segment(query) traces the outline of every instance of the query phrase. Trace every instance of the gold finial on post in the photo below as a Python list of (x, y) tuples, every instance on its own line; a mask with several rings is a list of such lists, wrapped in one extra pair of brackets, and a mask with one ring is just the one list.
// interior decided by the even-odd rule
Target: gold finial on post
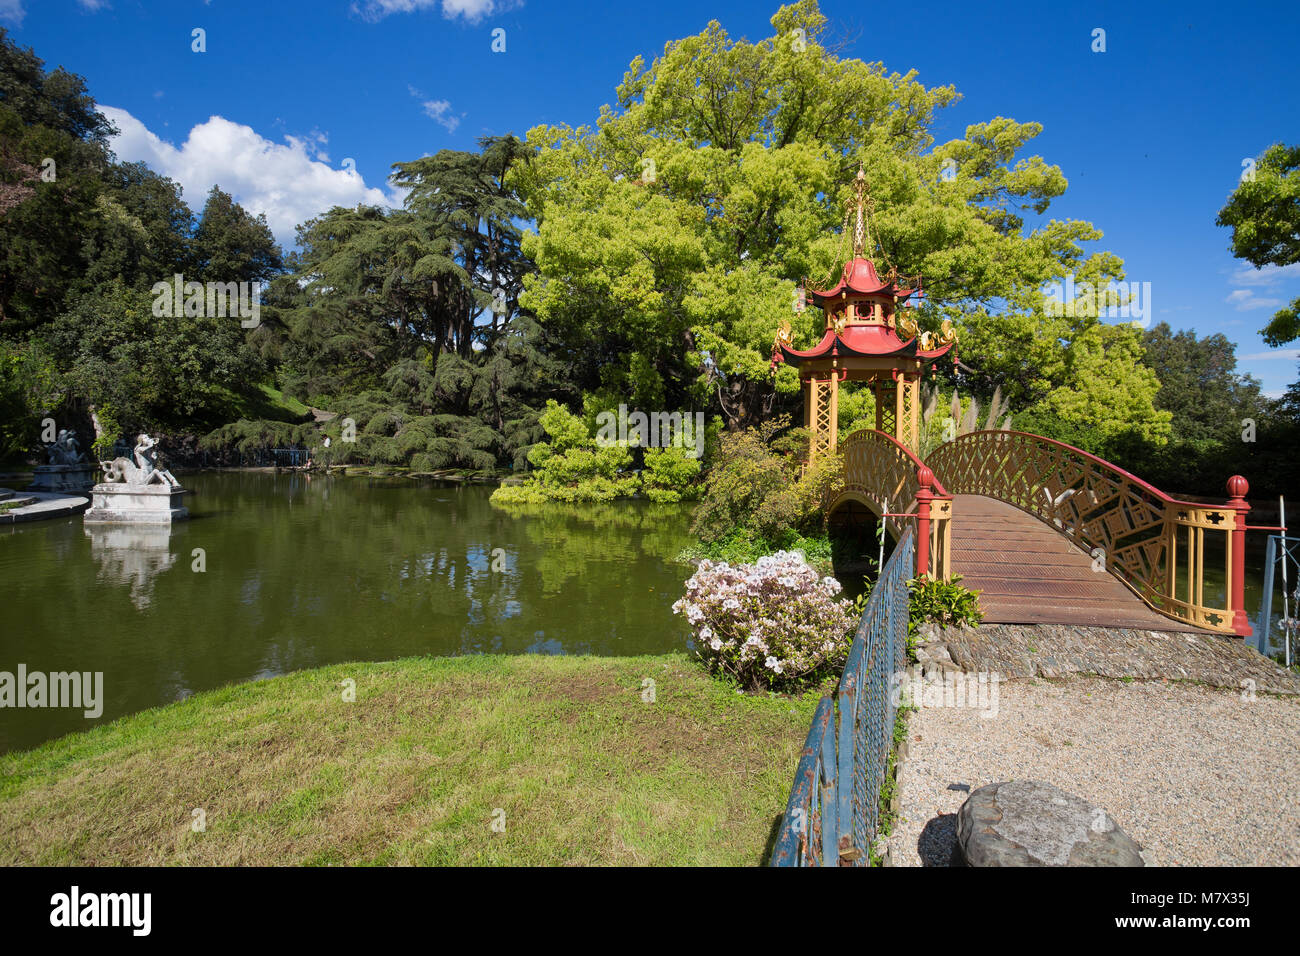
[(869, 216), (873, 203), (869, 194), (864, 166), (860, 163), (859, 169), (854, 181), (854, 187), (856, 214), (852, 253), (854, 258), (865, 257), (870, 238), (869, 231)]
[(856, 202), (856, 220), (854, 233), (853, 254), (855, 258), (863, 255), (865, 239), (865, 211), (864, 196), (866, 188), (865, 171), (861, 164), (855, 180), (854, 187)]

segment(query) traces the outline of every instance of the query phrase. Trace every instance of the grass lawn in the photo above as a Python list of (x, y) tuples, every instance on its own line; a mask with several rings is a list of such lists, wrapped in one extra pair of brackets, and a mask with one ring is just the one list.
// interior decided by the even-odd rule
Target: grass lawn
[[(683, 655), (628, 658), (528, 656), (433, 658), (339, 665), (223, 688), (0, 758), (0, 864), (570, 864), (753, 865), (765, 863), (818, 695), (792, 699), (743, 696), (713, 680)], [(206, 832), (191, 832), (195, 807), (206, 811)], [(642, 702), (643, 678), (654, 679), (655, 702)], [(343, 701), (345, 680), (355, 680), (356, 702)]]
[(310, 414), (309, 406), (294, 398), (284, 396), (281, 391), (265, 384), (261, 384), (257, 387), (265, 395), (267, 400), (275, 407), (282, 410), (295, 419), (304, 418)]

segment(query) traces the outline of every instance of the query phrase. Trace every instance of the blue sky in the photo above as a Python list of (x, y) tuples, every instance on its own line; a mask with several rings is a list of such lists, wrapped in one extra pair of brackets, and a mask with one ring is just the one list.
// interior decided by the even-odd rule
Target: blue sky
[[(663, 0), (625, 4), (471, 0), (0, 0), (0, 24), (44, 59), (86, 76), (93, 95), (123, 132), (115, 146), (122, 159), (141, 159), (181, 183), (192, 206), (217, 182), (253, 211), (265, 212), (281, 241), (292, 242), (292, 225), (335, 204), (393, 201), (385, 180), (391, 163), (448, 148), (472, 148), (482, 134), (523, 133), (538, 123), (592, 123), (634, 55), (654, 58), (666, 41), (698, 32), (715, 18), (735, 37), (766, 38), (777, 3)], [(1129, 282), (1149, 283), (1154, 320), (1206, 334), (1220, 330), (1237, 344), (1240, 363), (1275, 395), (1297, 378), (1298, 349), (1268, 350), (1257, 334), (1276, 308), (1300, 294), (1300, 266), (1258, 271), (1230, 257), (1227, 230), (1214, 226), (1214, 216), (1238, 181), (1243, 162), (1276, 141), (1300, 142), (1300, 96), (1294, 95), (1300, 6), (1292, 2), (1144, 4), (957, 3), (875, 4), (822, 0), (832, 33), (847, 41), (842, 55), (883, 62), (898, 73), (915, 68), (926, 85), (954, 84), (964, 99), (940, 115), (936, 141), (962, 136), (966, 125), (1000, 115), (1045, 126), (1030, 151), (1061, 167), (1071, 186), (1046, 217), (1089, 219), (1106, 234), (1098, 245), (1124, 258)], [(194, 28), (205, 30), (206, 53), (192, 52)], [(492, 52), (493, 29), (505, 30), (505, 53)], [(1105, 29), (1105, 53), (1091, 51), (1096, 28)]]

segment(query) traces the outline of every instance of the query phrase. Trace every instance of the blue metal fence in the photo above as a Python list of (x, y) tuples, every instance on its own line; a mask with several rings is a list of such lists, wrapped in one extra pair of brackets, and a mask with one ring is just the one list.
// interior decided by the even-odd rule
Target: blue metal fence
[(307, 448), (276, 448), (271, 450), (277, 467), (299, 467), (305, 465), (310, 456)]
[(908, 589), (915, 563), (913, 530), (908, 529), (876, 582), (858, 628), (835, 696), (827, 695), (819, 702), (796, 772), (794, 784), (771, 859), (772, 866), (801, 866), (870, 865), (869, 848), (877, 836), (879, 799), (892, 742), (897, 703), (894, 690), (907, 662)]
[[(1280, 623), (1282, 631), (1281, 642), (1284, 663), (1289, 666), (1296, 660), (1296, 619), (1300, 594), (1300, 539), (1274, 534), (1267, 538), (1263, 593), (1260, 616), (1255, 629), (1260, 653), (1267, 655), (1271, 651), (1270, 640), (1273, 624), (1272, 618), (1275, 582), (1281, 585), (1283, 593), (1283, 606), (1288, 613), (1283, 614)], [(1296, 588), (1295, 593), (1289, 593), (1286, 588)], [(1275, 578), (1275, 571), (1280, 571), (1281, 575)]]

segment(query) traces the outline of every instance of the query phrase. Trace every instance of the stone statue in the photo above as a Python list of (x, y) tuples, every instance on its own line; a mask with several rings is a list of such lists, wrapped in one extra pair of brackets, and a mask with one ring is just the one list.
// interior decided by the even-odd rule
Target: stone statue
[(56, 441), (46, 446), (46, 451), (50, 465), (74, 465), (83, 462), (83, 456), (74, 432), (68, 428), (59, 432)]
[(169, 471), (158, 467), (158, 442), (146, 434), (141, 432), (137, 437), (132, 460), (122, 457), (117, 458), (110, 462), (100, 462), (104, 472), (105, 483), (124, 483), (135, 486), (147, 485), (152, 483), (163, 484), (173, 487), (179, 487), (179, 483)]

